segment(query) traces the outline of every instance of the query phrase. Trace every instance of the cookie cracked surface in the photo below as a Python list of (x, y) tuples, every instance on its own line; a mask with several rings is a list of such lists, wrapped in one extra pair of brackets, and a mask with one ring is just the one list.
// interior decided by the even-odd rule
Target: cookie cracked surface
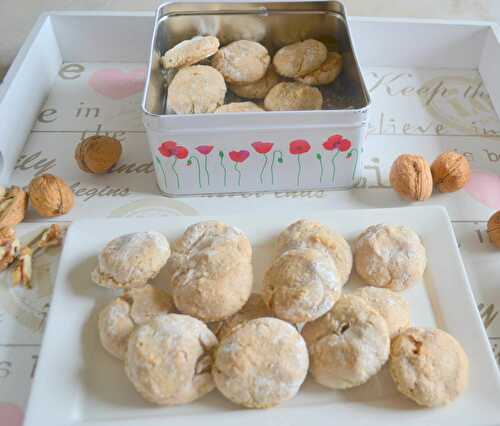
[(187, 403), (196, 400), (211, 391), (214, 387), (211, 371), (212, 367), (212, 352), (218, 344), (217, 339), (204, 323), (194, 318), (185, 315), (173, 314), (160, 314), (147, 323), (138, 327), (129, 338), (127, 353), (125, 360), (125, 371), (127, 376), (137, 390), (146, 400), (159, 405), (175, 405)]
[(222, 320), (238, 312), (247, 301), (251, 293), (253, 281), (253, 273), (251, 261), (252, 251), (251, 245), (247, 237), (238, 229), (217, 221), (205, 221), (189, 226), (181, 237), (172, 247), (172, 255), (168, 263), (168, 268), (171, 274), (172, 293), (176, 307), (181, 312), (209, 322)]
[(357, 296), (348, 295), (341, 298), (328, 313), (316, 320), (308, 323), (304, 327), (302, 333), (308, 347), (310, 359), (310, 371), (315, 381), (324, 386), (334, 389), (346, 389), (363, 384), (378, 372), (388, 359), (390, 346), (389, 334), (386, 321), (363, 300)]
[(250, 321), (238, 327), (228, 336), (223, 339), (216, 351), (213, 370), (214, 381), (219, 391), (227, 398), (237, 404), (252, 408), (266, 408), (275, 406), (295, 396), (306, 377), (309, 362), (307, 350), (304, 340), (294, 327), (288, 323), (274, 318), (258, 318)]
[(354, 244), (354, 264), (359, 275), (370, 285), (388, 288), (395, 291), (401, 291), (410, 287), (423, 276), (427, 262), (426, 251), (418, 235), (408, 227), (379, 224), (369, 227), (359, 235)]
[(193, 65), (179, 70), (175, 75), (168, 88), (167, 101), (167, 112), (173, 112), (177, 114), (185, 114), (206, 113), (213, 112), (215, 109), (224, 104), (224, 100), (226, 93), (226, 85), (223, 76), (215, 68), (204, 65)]
[(458, 397), (465, 389), (468, 379), (469, 362), (466, 354), (457, 340), (447, 333), (438, 329), (408, 328), (392, 341), (389, 366), (391, 375), (400, 392), (420, 405), (431, 407), (446, 405)]
[(98, 264), (91, 274), (91, 278), (95, 283), (104, 287), (115, 288), (130, 288), (143, 287), (148, 281), (156, 276), (167, 261), (170, 255), (169, 243), (164, 235), (155, 231), (147, 231), (128, 234), (120, 236), (108, 242), (98, 256)]
[(191, 39), (182, 41), (167, 51), (161, 59), (162, 66), (166, 69), (175, 68), (193, 65), (215, 54), (219, 47), (219, 41), (216, 37), (210, 36), (196, 36)]
[(163, 291), (150, 285), (144, 287), (127, 291), (121, 296), (113, 300), (104, 307), (99, 314), (98, 321), (98, 328), (100, 340), (103, 347), (112, 355), (119, 359), (124, 360), (126, 355), (128, 340), (131, 334), (136, 327), (147, 322), (157, 315), (163, 313), (169, 313), (175, 311), (174, 303), (170, 295)]
[(218, 51), (214, 56), (212, 60), (212, 66), (222, 74), (227, 82), (237, 84), (251, 83), (259, 80), (264, 77), (271, 60), (267, 49), (259, 43), (247, 40), (240, 40), (231, 43)]

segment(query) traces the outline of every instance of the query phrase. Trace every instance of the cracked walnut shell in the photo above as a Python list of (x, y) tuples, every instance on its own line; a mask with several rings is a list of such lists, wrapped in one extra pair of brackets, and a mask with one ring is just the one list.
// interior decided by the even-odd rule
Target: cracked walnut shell
[(30, 183), (28, 188), (29, 198), (32, 206), (42, 217), (53, 217), (63, 215), (70, 211), (74, 204), (74, 195), (70, 187), (61, 179), (55, 176), (49, 174), (45, 174), (33, 179)]
[(114, 138), (107, 136), (96, 135), (86, 138), (77, 145), (75, 152), (75, 158), (80, 169), (86, 173), (97, 174), (103, 174), (109, 172), (112, 167), (119, 161), (122, 153), (122, 147), (120, 141)]
[(438, 156), (431, 166), (431, 170), (434, 184), (436, 185), (440, 192), (454, 192), (459, 190), (467, 184), (471, 174), (469, 163), (464, 156), (453, 151), (447, 151)]
[(28, 201), (28, 196), (23, 190), (16, 186), (11, 187), (6, 189), (1, 186), (0, 197), (0, 228), (9, 226), (13, 226), (19, 223), (24, 219)]
[(431, 171), (428, 163), (422, 156), (415, 155), (402, 154), (394, 162), (391, 168), (390, 175), (390, 182), (396, 192), (403, 198), (410, 201), (422, 201), (427, 199), (431, 196), (433, 188), (433, 183)]
[(10, 227), (4, 227), (0, 229), (0, 271), (2, 271), (12, 264), (19, 254), (20, 246), (19, 240), (16, 237), (14, 228), (9, 226)]
[(498, 211), (492, 215), (488, 221), (487, 228), (487, 232), (491, 243), (498, 248), (500, 248), (500, 211)]

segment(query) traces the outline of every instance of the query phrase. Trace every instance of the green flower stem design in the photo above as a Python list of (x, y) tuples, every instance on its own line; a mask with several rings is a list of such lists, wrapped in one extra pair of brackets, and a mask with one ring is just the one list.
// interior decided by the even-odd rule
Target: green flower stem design
[(208, 167), (208, 157), (206, 154), (204, 157), (204, 167), (207, 179), (207, 183), (209, 187), (210, 185), (210, 177)]
[(349, 157), (353, 155), (353, 153), (356, 153), (356, 158), (354, 167), (352, 177), (352, 179), (354, 179), (356, 171), (358, 161), (359, 157), (358, 150), (355, 148), (354, 148), (349, 152), (348, 157)]
[(200, 163), (197, 157), (193, 155), (189, 157), (188, 160), (187, 164), (190, 165), (191, 165), (193, 160), (195, 161), (197, 166), (198, 182), (200, 188), (202, 188), (201, 176), (201, 172)]
[(161, 161), (160, 158), (157, 157), (159, 156), (155, 156), (155, 159), (162, 172), (163, 176), (164, 186), (165, 184), (165, 189), (169, 188), (168, 187), (167, 183), (166, 174)]
[(268, 162), (268, 159), (267, 154), (262, 154), (264, 157), (265, 158), (264, 163), (261, 170), (260, 175), (260, 183), (263, 184), (263, 175)]
[(322, 182), (323, 176), (323, 168), (322, 157), (320, 153), (317, 153), (316, 156), (320, 164), (320, 182)]
[(331, 159), (332, 167), (332, 183), (336, 182), (335, 181), (336, 169), (335, 161), (340, 152), (338, 149), (333, 155)]
[(180, 189), (180, 181), (179, 176), (177, 172), (175, 167), (177, 162), (177, 158), (175, 158), (171, 165), (171, 168), (176, 177), (177, 185), (177, 189)]
[(220, 166), (223, 168), (224, 174), (224, 187), (226, 186), (227, 180), (227, 170), (223, 162), (224, 158), (224, 153), (221, 149), (221, 151), (219, 151), (220, 162)]
[(301, 159), (300, 160), (301, 154), (297, 154), (298, 169), (297, 176), (297, 186), (300, 186), (300, 179), (302, 170)]
[(273, 185), (274, 183), (274, 167), (276, 159), (276, 154), (280, 155), (279, 156), (277, 160), (279, 164), (282, 164), (283, 162), (283, 155), (281, 151), (279, 150), (275, 150), (273, 153), (272, 157), (271, 168), (271, 181)]
[(233, 167), (234, 169), (238, 174), (238, 186), (240, 186), (241, 182), (241, 172), (238, 167), (238, 163), (235, 162)]

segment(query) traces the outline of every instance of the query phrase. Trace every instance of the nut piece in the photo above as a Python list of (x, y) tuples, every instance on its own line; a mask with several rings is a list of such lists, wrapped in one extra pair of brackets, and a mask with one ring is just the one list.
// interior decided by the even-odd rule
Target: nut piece
[(49, 174), (45, 174), (33, 179), (30, 183), (28, 188), (29, 198), (32, 206), (42, 217), (53, 217), (65, 214), (71, 210), (74, 204), (74, 194), (68, 185), (61, 179), (55, 176)]
[(437, 186), (439, 191), (445, 193), (458, 191), (466, 185), (470, 177), (471, 173), (469, 163), (464, 156), (453, 151), (449, 151), (443, 153), (435, 159), (431, 166), (431, 170), (434, 184)]
[(12, 272), (12, 279), (13, 285), (21, 284), (25, 287), (31, 289), (32, 265), (32, 251), (30, 247), (26, 246), (21, 248), (18, 260)]
[(78, 144), (75, 150), (75, 158), (80, 169), (86, 173), (103, 174), (109, 171), (119, 160), (122, 153), (122, 149), (120, 141), (112, 137), (95, 135), (85, 139)]
[(5, 227), (0, 229), (0, 271), (5, 270), (15, 260), (19, 253), (20, 245), (19, 241), (15, 235), (15, 231), (13, 227)]
[(491, 243), (498, 248), (500, 248), (500, 211), (498, 211), (492, 215), (489, 220), (487, 226), (487, 232)]
[(28, 194), (17, 186), (13, 186), (8, 188), (1, 187), (0, 196), (0, 228), (11, 226), (13, 226), (21, 222), (24, 218), (27, 207), (28, 199)]
[(65, 229), (62, 229), (60, 225), (56, 224), (52, 224), (49, 228), (45, 229), (33, 240), (27, 245), (32, 249), (33, 253), (37, 253), (39, 250), (43, 250), (50, 247), (58, 246), (61, 244), (65, 234)]
[[(12, 243), (14, 248), (13, 258), (16, 262), (13, 267), (12, 274), (12, 279), (13, 285), (21, 284), (25, 287), (31, 289), (32, 265), (32, 258), (47, 248), (60, 245), (66, 231), (57, 224), (53, 224), (45, 229), (27, 244), (19, 249), (20, 243), (16, 238)], [(13, 229), (4, 228), (0, 230), (0, 245), (3, 245), (4, 238), (9, 239), (15, 234)]]
[(431, 171), (428, 163), (422, 156), (403, 154), (398, 157), (394, 162), (391, 168), (390, 175), (390, 182), (396, 192), (403, 198), (410, 201), (422, 201), (427, 199), (432, 195), (433, 184)]

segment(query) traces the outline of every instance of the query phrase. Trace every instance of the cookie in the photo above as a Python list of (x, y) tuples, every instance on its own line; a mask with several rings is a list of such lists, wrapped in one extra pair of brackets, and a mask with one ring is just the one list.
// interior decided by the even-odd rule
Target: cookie
[(262, 292), (263, 298), (268, 306), (277, 317), (295, 324), (316, 319), (330, 310), (340, 296), (342, 286), (341, 286), (335, 264), (329, 256), (317, 250), (306, 248), (287, 250), (276, 258), (265, 274)]
[(346, 240), (339, 234), (328, 227), (316, 221), (301, 219), (291, 224), (278, 236), (277, 245), (277, 250), (279, 254), (290, 249), (301, 248), (311, 248), (322, 251), (330, 256), (335, 263), (339, 277), (340, 284), (344, 285), (348, 280), (352, 269), (353, 257), (350, 246)]
[(469, 366), (468, 357), (457, 340), (447, 333), (438, 329), (408, 328), (392, 341), (389, 365), (391, 375), (397, 387), (400, 392), (420, 405), (428, 407), (434, 407), (446, 405), (457, 398), (464, 390), (467, 384)]
[(275, 85), (268, 93), (265, 98), (264, 103), (265, 109), (269, 111), (288, 111), (311, 110), (318, 110), (322, 108), (323, 98), (321, 93), (317, 88), (297, 82), (282, 82)]
[(253, 102), (236, 102), (232, 103), (226, 104), (218, 108), (213, 112), (217, 113), (226, 113), (249, 112), (264, 112), (264, 110)]
[(297, 80), (305, 84), (314, 85), (325, 85), (333, 83), (338, 76), (342, 72), (343, 60), (342, 55), (336, 52), (329, 52), (326, 60), (320, 67), (309, 73), (301, 77), (298, 77)]
[(214, 387), (211, 371), (212, 367), (211, 351), (215, 349), (218, 343), (217, 339), (204, 323), (194, 318), (185, 315), (173, 314), (160, 314), (145, 324), (138, 327), (129, 338), (127, 352), (125, 360), (125, 373), (138, 392), (148, 401), (160, 405), (176, 405), (191, 402), (210, 392)]
[(195, 317), (207, 322), (222, 320), (238, 312), (247, 301), (251, 293), (253, 280), (252, 261), (252, 250), (249, 240), (241, 231), (217, 221), (208, 221), (195, 224), (187, 228), (183, 235), (172, 247), (172, 255), (168, 267), (171, 277), (172, 293), (176, 307), (181, 312)]
[(98, 330), (101, 343), (104, 348), (112, 355), (121, 360), (125, 358), (128, 340), (129, 336), (137, 326), (146, 323), (155, 316), (161, 313), (169, 313), (174, 311), (175, 309), (171, 296), (161, 290), (150, 285), (144, 287), (127, 291), (125, 294), (113, 300), (104, 307), (99, 314), (98, 321)]
[(230, 85), (231, 91), (237, 95), (243, 98), (254, 99), (264, 99), (267, 94), (271, 88), (275, 86), (280, 80), (279, 76), (274, 69), (274, 66), (270, 65), (268, 68), (266, 73), (263, 78), (255, 82), (246, 84), (234, 84)]
[(404, 298), (397, 293), (388, 289), (373, 287), (363, 287), (354, 291), (352, 294), (360, 297), (373, 309), (379, 313), (387, 322), (390, 337), (393, 338), (410, 326), (410, 305)]
[(215, 322), (209, 324), (209, 328), (212, 330), (219, 340), (221, 340), (227, 336), (238, 326), (254, 319), (265, 317), (273, 317), (272, 313), (264, 302), (261, 295), (254, 292), (239, 312), (222, 321)]
[(304, 76), (316, 70), (326, 61), (328, 53), (326, 46), (322, 43), (313, 39), (309, 39), (304, 41), (295, 43), (281, 48), (275, 55), (273, 59), (273, 63), (277, 72), (284, 77), (295, 78)]
[(310, 358), (310, 371), (314, 380), (324, 386), (334, 389), (347, 389), (363, 384), (376, 374), (389, 358), (390, 342), (388, 328), (385, 320), (364, 301), (358, 297), (349, 295), (342, 297), (328, 313), (315, 321), (306, 324), (303, 329), (302, 334), (307, 344)]
[(212, 66), (220, 72), (228, 83), (240, 84), (255, 82), (263, 78), (270, 63), (270, 57), (266, 48), (257, 42), (246, 40), (240, 40), (231, 43), (218, 51), (214, 56), (212, 60)]
[(357, 272), (366, 283), (378, 287), (384, 287), (396, 291), (406, 290), (422, 277), (426, 266), (426, 251), (417, 234), (408, 227), (379, 224), (368, 228), (359, 235), (354, 244), (354, 261)]
[(156, 276), (167, 261), (170, 255), (169, 243), (163, 234), (153, 231), (140, 232), (123, 235), (110, 241), (98, 255), (98, 264), (91, 274), (92, 280), (97, 284), (104, 287), (129, 289), (145, 286), (148, 281)]
[(213, 112), (215, 109), (224, 104), (224, 100), (226, 93), (226, 85), (223, 76), (215, 69), (206, 65), (194, 65), (189, 67), (181, 68), (176, 74), (168, 87), (167, 102), (167, 112), (173, 112), (177, 114), (185, 114), (206, 113)]
[(221, 341), (216, 351), (213, 369), (213, 376), (217, 389), (227, 398), (237, 404), (252, 408), (266, 408), (275, 406), (295, 396), (306, 377), (308, 366), (308, 354), (304, 340), (293, 326), (283, 321), (273, 318), (260, 318), (249, 321), (237, 328), (228, 336)]
[(191, 39), (182, 41), (167, 51), (161, 59), (161, 63), (164, 69), (176, 68), (193, 65), (215, 54), (219, 47), (219, 41), (216, 37), (210, 36), (196, 36)]

